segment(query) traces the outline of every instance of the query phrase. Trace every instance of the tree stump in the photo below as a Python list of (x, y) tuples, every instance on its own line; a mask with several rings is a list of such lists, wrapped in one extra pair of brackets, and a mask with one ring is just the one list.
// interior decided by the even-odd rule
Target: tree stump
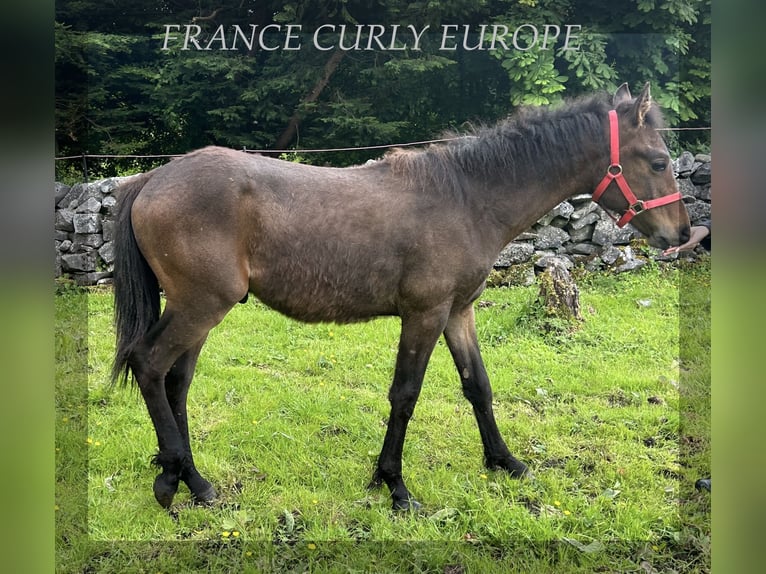
[(538, 275), (539, 291), (538, 299), (548, 317), (559, 319), (569, 322), (583, 320), (580, 312), (579, 289), (564, 266), (558, 262), (554, 262)]

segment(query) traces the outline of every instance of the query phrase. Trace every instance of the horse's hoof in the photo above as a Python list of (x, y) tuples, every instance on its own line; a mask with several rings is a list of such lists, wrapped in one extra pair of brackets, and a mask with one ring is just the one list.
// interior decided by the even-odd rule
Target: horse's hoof
[(384, 482), (382, 479), (374, 477), (367, 486), (368, 491), (369, 490), (373, 490), (381, 488), (384, 484)]
[(491, 470), (501, 470), (505, 471), (513, 478), (519, 478), (532, 479), (535, 477), (526, 465), (512, 457), (492, 463), (486, 462), (485, 466)]
[(217, 499), (217, 493), (213, 486), (208, 484), (207, 488), (200, 492), (192, 492), (192, 499), (195, 504), (201, 505), (205, 505), (209, 504), (213, 502)]
[(397, 512), (416, 512), (420, 510), (423, 506), (415, 499), (410, 497), (403, 499), (394, 499), (393, 502), (392, 509)]
[(161, 474), (155, 478), (153, 489), (156, 500), (162, 507), (166, 509), (170, 507), (177, 491), (178, 481), (167, 481), (165, 475)]

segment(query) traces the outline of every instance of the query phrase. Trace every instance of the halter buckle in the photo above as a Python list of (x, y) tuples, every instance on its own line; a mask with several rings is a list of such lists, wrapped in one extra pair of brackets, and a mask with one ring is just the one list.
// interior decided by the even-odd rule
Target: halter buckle
[(643, 200), (637, 200), (634, 204), (629, 206), (629, 210), (633, 211), (636, 215), (645, 209)]

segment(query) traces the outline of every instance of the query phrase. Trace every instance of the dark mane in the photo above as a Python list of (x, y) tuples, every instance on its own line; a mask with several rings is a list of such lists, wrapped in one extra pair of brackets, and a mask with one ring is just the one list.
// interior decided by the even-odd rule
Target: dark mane
[[(611, 97), (606, 94), (597, 94), (569, 101), (557, 107), (524, 107), (517, 110), (514, 115), (492, 126), (475, 129), (448, 143), (431, 145), (423, 150), (394, 150), (385, 156), (394, 170), (415, 185), (459, 192), (466, 175), (475, 176), (490, 180), (504, 179), (510, 185), (523, 183), (528, 177), (539, 178), (545, 174), (565, 173), (578, 162), (582, 147), (603, 144), (605, 151), (609, 148), (604, 136), (604, 124), (608, 111), (612, 108)], [(646, 120), (648, 124), (657, 127), (661, 124), (661, 115), (654, 105)], [(445, 137), (455, 137), (461, 134), (450, 133)]]

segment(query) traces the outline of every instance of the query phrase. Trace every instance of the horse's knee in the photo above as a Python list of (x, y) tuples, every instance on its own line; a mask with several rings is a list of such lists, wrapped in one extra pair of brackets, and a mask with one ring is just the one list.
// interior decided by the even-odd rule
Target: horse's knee
[(404, 415), (407, 419), (411, 418), (416, 404), (419, 397), (420, 389), (412, 386), (402, 386), (397, 388), (392, 388), (389, 394), (389, 399), (392, 409), (392, 414)]

